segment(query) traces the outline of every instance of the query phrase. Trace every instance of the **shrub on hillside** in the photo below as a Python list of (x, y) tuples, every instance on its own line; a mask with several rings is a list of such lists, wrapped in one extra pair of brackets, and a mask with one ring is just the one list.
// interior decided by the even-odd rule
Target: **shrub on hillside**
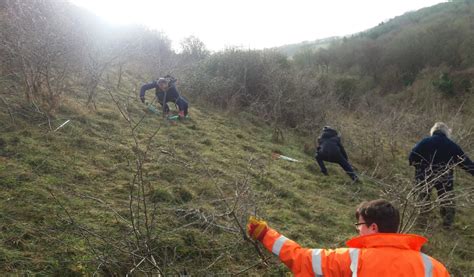
[(439, 90), (444, 93), (449, 95), (453, 94), (454, 90), (454, 87), (452, 79), (451, 79), (447, 73), (442, 73), (438, 79), (434, 81), (433, 80), (433, 85)]

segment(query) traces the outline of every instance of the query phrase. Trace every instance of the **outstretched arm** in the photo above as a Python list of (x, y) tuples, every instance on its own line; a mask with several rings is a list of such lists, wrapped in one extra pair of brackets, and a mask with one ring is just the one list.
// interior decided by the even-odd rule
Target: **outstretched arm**
[(468, 158), (470, 157), (464, 156), (463, 162), (460, 165), (461, 167), (472, 175), (474, 176), (474, 163), (473, 161)]
[(148, 83), (142, 86), (140, 90), (140, 99), (143, 104), (145, 101), (145, 92), (150, 89), (156, 88), (156, 83), (154, 82), (150, 82), (152, 83)]
[(309, 273), (310, 272), (314, 272), (312, 262), (313, 249), (302, 248), (299, 244), (291, 240), (280, 234), (276, 230), (270, 229), (268, 231), (262, 240), (263, 244), (267, 250), (272, 252), (274, 255), (278, 256), (281, 261), (295, 274), (305, 272)]
[(281, 261), (296, 275), (305, 274), (312, 276), (321, 276), (330, 274), (330, 272), (337, 272), (344, 276), (349, 275), (351, 262), (348, 248), (343, 248), (334, 250), (318, 249), (310, 249), (301, 247), (299, 244), (287, 238), (279, 233), (275, 230), (268, 227), (266, 222), (251, 218), (249, 222), (248, 229), (249, 235), (253, 238), (261, 241), (265, 247), (274, 254), (278, 256)]
[(474, 163), (464, 152), (457, 144), (457, 158), (460, 162), (459, 166), (474, 176)]

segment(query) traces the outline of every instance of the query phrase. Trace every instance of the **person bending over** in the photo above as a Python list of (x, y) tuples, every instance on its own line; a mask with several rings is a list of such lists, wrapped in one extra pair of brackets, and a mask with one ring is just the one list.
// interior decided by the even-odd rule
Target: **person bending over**
[(354, 181), (358, 181), (358, 177), (354, 171), (348, 160), (347, 153), (342, 145), (341, 140), (336, 130), (328, 126), (325, 126), (321, 135), (318, 139), (318, 145), (316, 153), (315, 158), (321, 170), (324, 175), (328, 175), (328, 173), (324, 161), (335, 163), (339, 164), (345, 171), (350, 177)]
[(176, 79), (175, 79), (168, 75), (167, 78), (160, 78), (152, 82), (146, 84), (141, 87), (140, 94), (140, 100), (145, 104), (145, 95), (146, 91), (151, 89), (155, 89), (156, 98), (163, 108), (163, 113), (169, 113), (169, 108), (168, 103), (171, 102), (175, 103), (178, 108), (179, 112), (179, 118), (185, 118), (188, 114), (188, 103), (186, 99), (180, 95), (176, 87)]

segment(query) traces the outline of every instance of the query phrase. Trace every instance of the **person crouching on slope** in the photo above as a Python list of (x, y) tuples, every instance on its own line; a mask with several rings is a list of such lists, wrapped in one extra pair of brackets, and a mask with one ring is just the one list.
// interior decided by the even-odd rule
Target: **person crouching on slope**
[(163, 108), (163, 113), (168, 113), (169, 109), (168, 102), (174, 102), (177, 106), (179, 110), (179, 118), (185, 118), (188, 114), (188, 103), (179, 93), (177, 89), (175, 84), (176, 80), (170, 76), (166, 76), (169, 78), (160, 78), (157, 80), (146, 84), (141, 87), (140, 94), (140, 99), (142, 103), (145, 103), (145, 92), (151, 89), (155, 89), (156, 98)]
[(303, 277), (308, 276), (323, 276), (327, 277), (340, 276), (375, 276), (379, 277), (388, 276), (400, 276), (415, 277), (419, 276), (442, 277), (449, 276), (447, 269), (437, 260), (425, 254), (420, 252), (422, 245), (426, 243), (427, 239), (418, 235), (397, 233), (399, 224), (399, 211), (386, 200), (380, 199), (361, 203), (355, 214), (357, 222), (355, 225), (359, 233), (358, 237), (353, 238), (346, 242), (347, 248), (340, 248), (331, 250), (323, 249), (311, 249), (303, 248), (295, 242), (278, 233), (275, 229), (268, 228), (267, 222), (251, 217), (247, 226), (247, 230), (250, 237), (263, 243), (265, 247), (274, 254), (292, 271), (295, 276)]
[(315, 158), (321, 170), (324, 175), (328, 175), (328, 173), (324, 163), (326, 161), (339, 164), (345, 171), (350, 177), (354, 181), (358, 181), (358, 177), (354, 171), (348, 160), (347, 154), (342, 144), (339, 136), (337, 131), (329, 126), (325, 126), (321, 135), (318, 139), (318, 145), (316, 153)]

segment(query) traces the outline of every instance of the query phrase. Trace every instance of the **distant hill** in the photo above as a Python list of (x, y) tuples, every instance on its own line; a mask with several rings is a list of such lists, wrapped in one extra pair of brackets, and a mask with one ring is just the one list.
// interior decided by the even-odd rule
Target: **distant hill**
[[(472, 92), (472, 68), (474, 63), (474, 28), (472, 21), (474, 14), (474, 5), (472, 1), (462, 1), (444, 3), (403, 14), (368, 30), (335, 41), (323, 51), (308, 52), (302, 51), (296, 52), (292, 57), (299, 66), (331, 73), (349, 75), (356, 79), (366, 78), (368, 86), (363, 91), (374, 89), (383, 93), (392, 92), (399, 92), (418, 81), (423, 79), (432, 83), (436, 83), (440, 91), (448, 94)], [(421, 72), (426, 72), (422, 77)]]
[[(392, 66), (396, 63), (405, 68), (401, 69), (400, 75), (406, 75), (404, 83), (412, 83), (419, 71), (426, 66), (436, 66), (443, 64), (456, 68), (466, 68), (474, 64), (474, 45), (473, 40), (474, 34), (472, 22), (474, 11), (474, 1), (469, 0), (451, 1), (409, 12), (381, 23), (375, 27), (342, 37), (332, 37), (281, 46), (274, 48), (291, 58), (309, 49), (313, 50), (324, 49), (329, 50), (330, 56), (322, 60), (327, 60), (334, 65), (338, 62), (345, 70), (356, 63), (360, 68), (369, 65), (375, 66), (374, 60), (378, 63), (390, 60)], [(372, 68), (374, 72), (380, 72), (380, 68), (376, 66)], [(369, 53), (363, 53), (366, 49)], [(363, 52), (357, 54), (352, 52)]]
[(333, 36), (335, 37), (331, 37), (309, 41), (304, 41), (299, 43), (289, 44), (281, 46), (274, 48), (275, 49), (289, 57), (291, 57), (298, 52), (302, 50), (308, 50), (306, 49), (316, 50), (322, 48), (327, 48), (331, 45), (330, 44), (341, 39), (341, 37)]

